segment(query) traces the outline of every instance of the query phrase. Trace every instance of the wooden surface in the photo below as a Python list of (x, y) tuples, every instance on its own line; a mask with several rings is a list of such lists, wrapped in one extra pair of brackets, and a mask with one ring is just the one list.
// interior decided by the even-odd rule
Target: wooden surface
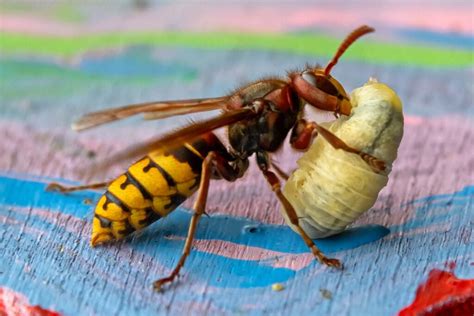
[[(342, 260), (345, 266), (343, 272), (324, 267), (315, 261), (298, 235), (284, 225), (276, 198), (253, 166), (244, 179), (235, 183), (212, 182), (208, 206), (209, 218), (204, 218), (199, 226), (193, 250), (178, 282), (161, 295), (152, 291), (151, 282), (169, 273), (176, 263), (184, 243), (192, 201), (188, 201), (171, 215), (131, 238), (113, 245), (92, 249), (89, 245), (93, 207), (101, 193), (90, 191), (64, 195), (43, 191), (50, 180), (68, 183), (81, 183), (113, 176), (123, 171), (127, 164), (115, 166), (105, 174), (87, 174), (87, 166), (102, 159), (115, 150), (183, 124), (184, 118), (144, 123), (137, 119), (81, 134), (73, 134), (68, 127), (73, 119), (94, 109), (146, 100), (215, 96), (227, 92), (240, 82), (254, 79), (266, 74), (283, 75), (285, 70), (316, 61), (325, 63), (328, 58), (260, 50), (206, 49), (170, 46), (126, 46), (122, 49), (94, 51), (72, 57), (51, 56), (33, 52), (0, 55), (0, 284), (0, 316), (20, 309), (24, 315), (35, 305), (65, 315), (234, 314), (329, 315), (393, 315), (412, 302), (417, 288), (433, 269), (452, 270), (459, 278), (474, 278), (473, 254), (474, 190), (474, 112), (473, 67), (445, 68), (363, 61), (343, 57), (333, 73), (350, 91), (374, 75), (398, 92), (404, 104), (405, 134), (388, 186), (383, 190), (375, 206), (356, 223), (356, 227), (338, 236), (316, 241), (323, 251)], [(15, 11), (5, 16), (18, 22), (2, 25), (10, 32), (25, 32), (25, 24), (17, 21), (33, 21), (26, 30), (39, 36), (50, 33), (49, 24), (28, 12), (23, 16)], [(293, 168), (298, 155), (286, 147), (275, 157), (286, 170)], [(464, 44), (445, 41), (443, 49), (465, 49)], [(425, 26), (436, 34), (442, 30), (428, 22)], [(274, 283), (283, 285), (283, 291), (271, 290)], [(464, 26), (452, 38), (463, 38)], [(397, 33), (399, 42), (413, 40)], [(154, 15), (144, 12), (143, 21)], [(397, 23), (411, 26), (409, 19)]]

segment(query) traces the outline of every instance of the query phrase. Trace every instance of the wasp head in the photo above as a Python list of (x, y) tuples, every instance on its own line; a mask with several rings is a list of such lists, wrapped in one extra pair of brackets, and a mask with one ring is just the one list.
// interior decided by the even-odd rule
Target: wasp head
[(348, 35), (344, 41), (340, 45), (337, 51), (331, 60), (325, 68), (317, 67), (308, 67), (303, 72), (290, 74), (291, 84), (298, 94), (303, 99), (313, 106), (323, 110), (332, 111), (337, 114), (350, 115), (352, 107), (348, 95), (340, 83), (330, 75), (332, 68), (337, 64), (338, 60), (352, 43), (362, 36), (366, 34), (374, 31), (374, 29), (365, 25), (356, 29)]
[(309, 68), (305, 70), (300, 74), (301, 78), (308, 84), (307, 88), (311, 91), (312, 96), (307, 99), (311, 99), (310, 104), (318, 108), (326, 110), (334, 110), (334, 112), (349, 115), (351, 111), (351, 106), (348, 95), (341, 83), (329, 74), (326, 75), (325, 68), (314, 67), (316, 68)]

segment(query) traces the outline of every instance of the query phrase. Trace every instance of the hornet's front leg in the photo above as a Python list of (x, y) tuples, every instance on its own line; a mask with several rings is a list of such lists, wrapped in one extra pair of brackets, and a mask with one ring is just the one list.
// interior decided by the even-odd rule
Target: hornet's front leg
[(296, 123), (296, 124), (292, 131), (290, 142), (293, 148), (300, 150), (307, 150), (311, 144), (314, 137), (319, 134), (336, 149), (340, 149), (350, 153), (353, 153), (360, 156), (375, 172), (380, 172), (386, 170), (385, 162), (376, 158), (369, 154), (351, 147), (333, 133), (314, 122), (306, 122), (303, 118)]
[[(160, 291), (165, 283), (171, 283), (178, 275), (191, 251), (192, 244), (199, 219), (205, 212), (207, 198), (210, 181), (211, 178), (224, 178), (225, 180), (232, 181), (241, 176), (243, 170), (240, 169), (240, 165), (230, 165), (224, 156), (216, 152), (210, 152), (203, 161), (202, 166), (200, 183), (197, 197), (193, 207), (194, 213), (190, 221), (189, 228), (182, 254), (176, 266), (169, 276), (158, 280), (154, 282), (153, 286), (155, 290)], [(245, 168), (245, 162), (243, 162), (243, 168)]]
[(315, 125), (310, 122), (309, 124), (305, 119), (299, 119), (296, 123), (292, 130), (290, 138), (290, 143), (292, 147), (297, 150), (307, 150), (311, 143), (314, 137), (317, 133), (315, 130)]
[(278, 176), (286, 181), (290, 178), (289, 174), (282, 169), (276, 162), (272, 161), (270, 162), (271, 166), (275, 171), (278, 175)]
[(191, 218), (188, 232), (183, 251), (178, 263), (169, 276), (158, 280), (154, 282), (153, 286), (155, 290), (160, 291), (164, 283), (170, 283), (177, 277), (187, 258), (190, 253), (195, 231), (200, 218), (205, 212), (205, 208), (207, 199), (208, 191), (211, 175), (211, 169), (212, 163), (215, 158), (215, 154), (212, 152), (207, 155), (202, 164), (202, 168), (200, 184), (197, 198), (193, 207), (194, 213)]
[(324, 255), (318, 248), (314, 243), (312, 239), (310, 238), (299, 224), (299, 219), (293, 207), (283, 194), (281, 190), (281, 185), (279, 180), (276, 175), (272, 171), (268, 170), (269, 164), (269, 160), (267, 154), (264, 152), (257, 152), (257, 163), (265, 178), (270, 185), (273, 191), (276, 195), (283, 207), (290, 221), (297, 229), (306, 244), (311, 250), (314, 256), (322, 263), (332, 267), (341, 268), (342, 266), (339, 260), (334, 258), (329, 258)]

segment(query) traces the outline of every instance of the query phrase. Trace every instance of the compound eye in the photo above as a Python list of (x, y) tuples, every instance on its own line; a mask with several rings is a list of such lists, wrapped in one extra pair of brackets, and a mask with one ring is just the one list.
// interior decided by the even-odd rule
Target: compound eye
[(317, 82), (316, 77), (313, 73), (307, 70), (301, 74), (301, 75), (304, 80), (312, 85), (316, 87), (317, 86)]

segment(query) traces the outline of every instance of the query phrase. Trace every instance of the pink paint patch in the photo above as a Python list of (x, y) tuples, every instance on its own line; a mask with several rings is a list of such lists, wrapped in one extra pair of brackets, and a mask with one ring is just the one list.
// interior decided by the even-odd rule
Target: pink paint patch
[(1, 14), (0, 19), (2, 20), (1, 29), (3, 31), (17, 32), (24, 33), (36, 34), (53, 35), (57, 35), (64, 36), (73, 34), (73, 27), (64, 24), (64, 23), (47, 20), (43, 18), (27, 15), (5, 15)]
[(450, 230), (451, 228), (451, 223), (442, 223), (442, 224), (427, 226), (429, 227), (424, 227), (398, 232), (393, 233), (384, 238), (386, 239), (402, 238), (404, 238), (427, 234), (430, 233), (444, 233)]
[(27, 226), (24, 222), (22, 222), (0, 215), (0, 222), (4, 224), (11, 225), (19, 226), (21, 231), (30, 235), (39, 236), (40, 236), (46, 233), (45, 232), (41, 230), (31, 227)]
[[(384, 208), (384, 197), (389, 195), (393, 205), (404, 205), (414, 199), (439, 194), (454, 192), (473, 183), (468, 171), (474, 162), (474, 157), (469, 146), (465, 146), (464, 139), (474, 139), (474, 128), (470, 119), (457, 116), (430, 118), (423, 118), (408, 116), (403, 139), (387, 187), (382, 190), (379, 201), (375, 204), (374, 209)], [(92, 147), (85, 148), (85, 144), (101, 144), (96, 151), (98, 161), (114, 150), (123, 149), (127, 145), (119, 140), (127, 138), (130, 142), (137, 141), (143, 129), (125, 127), (120, 131), (132, 135), (128, 137), (119, 137), (115, 141), (104, 136), (100, 137), (83, 134), (73, 137), (65, 135), (59, 131), (50, 131), (28, 127), (23, 124), (0, 120), (0, 135), (4, 141), (0, 142), (0, 169), (15, 173), (41, 175), (79, 180), (84, 183), (99, 181), (120, 173), (127, 167), (119, 164), (104, 174), (91, 177), (76, 168), (89, 162), (84, 153)], [(280, 206), (274, 194), (263, 179), (257, 167), (252, 163), (248, 172), (243, 179), (232, 183), (221, 181), (212, 181), (207, 205), (209, 213), (230, 215), (275, 224), (285, 224), (279, 210)], [(284, 170), (293, 170), (300, 155), (285, 146), (282, 151), (273, 156)], [(387, 222), (379, 223), (387, 226), (398, 225), (412, 218), (415, 208), (403, 207), (392, 212)], [(17, 159), (18, 143), (29, 150), (22, 151), (22, 159)], [(419, 152), (430, 153), (424, 156), (421, 171), (417, 162), (421, 159)], [(54, 148), (54, 142), (65, 143), (64, 148)], [(188, 199), (183, 206), (192, 208), (192, 199)], [(440, 159), (440, 153), (449, 153), (449, 159)], [(373, 219), (371, 223), (380, 224)]]
[(423, 124), (426, 120), (422, 117), (414, 116), (404, 116), (404, 121), (405, 125), (419, 125)]
[[(226, 241), (218, 240), (198, 240), (193, 241), (193, 247), (199, 251), (232, 259), (252, 261), (259, 261), (263, 264), (277, 268), (286, 268), (294, 271), (298, 271), (308, 266), (314, 261), (314, 257), (311, 253), (297, 254), (292, 254), (269, 250), (257, 247), (242, 245)], [(184, 240), (184, 237), (174, 236), (169, 237), (169, 239), (180, 240)]]
[(3, 286), (0, 290), (0, 315), (5, 316), (58, 316), (62, 315), (57, 312), (45, 309), (37, 305), (30, 305), (27, 298), (23, 295)]
[[(119, 12), (112, 10), (113, 14), (103, 14), (100, 19), (89, 19), (85, 24), (75, 24), (52, 21), (50, 17), (28, 15), (2, 14), (0, 18), (2, 22), (1, 29), (5, 31), (64, 36), (108, 32), (163, 30), (196, 31), (218, 31), (282, 32), (305, 28), (350, 29), (359, 24), (369, 24), (381, 29), (389, 27), (400, 28), (418, 28), (447, 33), (454, 32), (472, 35), (472, 8), (471, 4), (432, 3), (428, 5), (421, 3), (402, 4), (397, 2), (389, 3), (378, 3), (375, 7), (371, 1), (361, 1), (356, 4), (328, 5), (291, 4), (291, 11), (289, 5), (273, 5), (254, 3), (249, 7), (247, 3), (229, 2), (221, 3), (217, 2), (207, 5), (187, 1), (166, 3), (142, 12), (127, 11)], [(417, 14), (423, 11), (423, 15)]]
[(315, 257), (312, 253), (308, 252), (309, 253), (297, 254), (286, 254), (282, 256), (277, 258), (272, 262), (271, 266), (278, 268), (283, 268), (290, 269), (296, 271), (303, 270), (301, 269), (305, 268), (315, 261)]
[(88, 239), (90, 228), (84, 230), (84, 225), (90, 225), (90, 223), (82, 219), (77, 218), (73, 216), (51, 211), (46, 209), (23, 207), (14, 206), (10, 205), (5, 205), (5, 207), (17, 213), (30, 216), (36, 216), (40, 218), (44, 221), (48, 223), (53, 224), (64, 229), (68, 232), (79, 236), (84, 239)]

